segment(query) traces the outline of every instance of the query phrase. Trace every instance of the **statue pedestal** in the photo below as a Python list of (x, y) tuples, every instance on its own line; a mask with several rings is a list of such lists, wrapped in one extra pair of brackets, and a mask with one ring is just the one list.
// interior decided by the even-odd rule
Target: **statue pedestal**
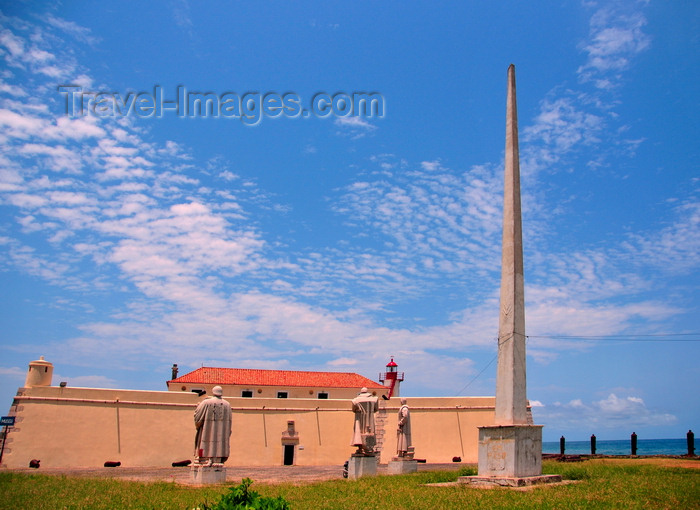
[(405, 458), (399, 457), (395, 457), (390, 461), (388, 463), (388, 474), (394, 475), (399, 474), (405, 474), (417, 472), (417, 466), (418, 462), (416, 460)]
[(459, 482), (474, 485), (522, 486), (543, 483), (561, 482), (561, 477), (557, 475), (542, 475), (542, 426), (534, 425), (508, 425), (503, 426), (479, 427), (478, 468), (478, 476), (460, 477)]
[(216, 484), (225, 483), (226, 479), (226, 468), (221, 464), (207, 465), (193, 464), (191, 468), (191, 474), (190, 481), (194, 484)]
[(377, 460), (375, 456), (357, 456), (353, 455), (349, 460), (348, 467), (348, 479), (357, 479), (364, 476), (373, 476), (377, 474)]

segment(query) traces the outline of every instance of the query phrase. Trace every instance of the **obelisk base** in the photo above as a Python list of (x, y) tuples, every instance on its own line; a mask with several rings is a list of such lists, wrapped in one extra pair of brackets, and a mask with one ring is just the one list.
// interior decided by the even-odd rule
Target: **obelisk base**
[(352, 455), (349, 460), (348, 467), (348, 478), (353, 480), (365, 476), (373, 476), (377, 474), (377, 459), (375, 456), (359, 455)]
[(200, 464), (193, 464), (191, 467), (190, 483), (198, 485), (213, 484), (226, 483), (226, 468), (221, 464), (206, 465)]
[(527, 477), (484, 477), (478, 476), (465, 476), (457, 478), (459, 483), (477, 487), (521, 487), (539, 484), (558, 483), (562, 481), (561, 475), (543, 475)]
[(479, 427), (478, 466), (478, 477), (484, 477), (515, 478), (540, 476), (542, 472), (542, 426), (536, 425), (507, 425), (505, 426), (495, 426)]

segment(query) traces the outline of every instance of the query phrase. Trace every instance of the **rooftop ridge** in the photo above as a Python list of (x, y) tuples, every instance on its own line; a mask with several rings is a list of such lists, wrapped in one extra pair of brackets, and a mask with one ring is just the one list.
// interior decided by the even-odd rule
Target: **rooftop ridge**
[(384, 388), (382, 384), (354, 372), (310, 371), (266, 369), (213, 367), (202, 367), (167, 382), (169, 383), (183, 383), (264, 386), (280, 386), (303, 387), (307, 386), (335, 388), (366, 387), (375, 389)]

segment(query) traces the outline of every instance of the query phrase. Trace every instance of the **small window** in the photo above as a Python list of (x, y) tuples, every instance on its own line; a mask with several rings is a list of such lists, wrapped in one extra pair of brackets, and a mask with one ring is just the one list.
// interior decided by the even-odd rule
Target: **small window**
[(277, 398), (288, 398), (288, 392), (284, 391), (278, 391), (277, 394)]
[(319, 392), (317, 397), (319, 398), (317, 399), (327, 399), (329, 398), (329, 394), (326, 392)]
[(252, 398), (253, 396), (253, 391), (251, 390), (242, 390), (241, 395), (241, 397), (246, 398)]

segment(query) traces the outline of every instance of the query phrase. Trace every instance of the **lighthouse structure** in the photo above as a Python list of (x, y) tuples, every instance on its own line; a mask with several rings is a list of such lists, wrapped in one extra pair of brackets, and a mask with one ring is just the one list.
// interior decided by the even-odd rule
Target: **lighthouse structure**
[(386, 371), (379, 374), (379, 381), (383, 383), (385, 387), (389, 387), (389, 392), (387, 398), (391, 398), (393, 396), (400, 397), (400, 384), (404, 379), (404, 372), (398, 372), (398, 366), (395, 362), (393, 356), (391, 356), (391, 360), (386, 366)]

